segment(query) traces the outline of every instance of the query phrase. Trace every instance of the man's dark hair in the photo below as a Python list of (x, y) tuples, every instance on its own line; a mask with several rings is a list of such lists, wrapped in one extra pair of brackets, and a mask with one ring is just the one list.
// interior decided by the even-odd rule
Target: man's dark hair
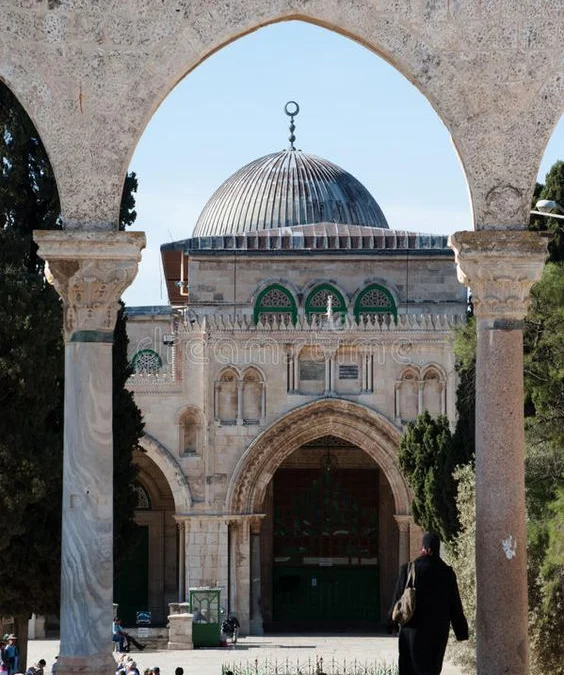
[(427, 532), (423, 535), (422, 542), (422, 548), (430, 551), (434, 555), (438, 555), (440, 552), (440, 540), (439, 536), (435, 533), (431, 532)]

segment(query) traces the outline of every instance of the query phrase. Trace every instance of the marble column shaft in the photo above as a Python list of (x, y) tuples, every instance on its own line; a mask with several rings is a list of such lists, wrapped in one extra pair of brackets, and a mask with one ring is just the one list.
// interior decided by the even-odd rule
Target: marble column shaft
[(63, 231), (40, 231), (34, 233), (39, 255), (48, 262), (47, 275), (61, 296), (64, 308), (65, 358), (65, 391), (61, 586), (59, 675), (113, 672), (112, 644), (109, 639), (113, 613), (113, 491), (112, 375), (112, 345), (119, 298), (135, 277), (145, 239), (143, 233)]
[[(523, 363), (522, 325), (527, 308), (530, 288), (541, 276), (546, 254), (546, 241), (533, 232), (521, 231), (458, 232), (450, 237), (449, 245), (455, 250), (460, 280), (471, 288), (477, 325), (476, 398), (476, 495), (477, 675), (528, 675), (526, 528), (524, 476)], [(503, 607), (503, 620), (499, 619)]]
[(398, 526), (399, 534), (398, 549), (398, 560), (399, 566), (400, 566), (410, 561), (410, 525), (412, 522), (412, 516), (404, 515), (395, 515), (394, 518)]
[(261, 604), (262, 584), (261, 577), (261, 559), (260, 536), (260, 520), (256, 519), (251, 522), (251, 539), (250, 543), (251, 553), (251, 609), (250, 632), (253, 635), (262, 635), (264, 634)]

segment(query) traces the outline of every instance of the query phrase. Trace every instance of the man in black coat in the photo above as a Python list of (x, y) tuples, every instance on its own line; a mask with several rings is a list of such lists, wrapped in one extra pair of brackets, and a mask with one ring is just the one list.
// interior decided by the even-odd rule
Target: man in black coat
[[(423, 537), (421, 555), (415, 561), (415, 575), (416, 601), (415, 613), (410, 621), (400, 628), (399, 639), (399, 675), (439, 675), (441, 671), (451, 623), (458, 641), (468, 640), (468, 625), (463, 611), (454, 570), (440, 558), (440, 541), (438, 536), (432, 533), (426, 533)], [(389, 618), (389, 630), (396, 631), (398, 627), (391, 618), (393, 607), (404, 591), (408, 572), (408, 563), (401, 567)]]

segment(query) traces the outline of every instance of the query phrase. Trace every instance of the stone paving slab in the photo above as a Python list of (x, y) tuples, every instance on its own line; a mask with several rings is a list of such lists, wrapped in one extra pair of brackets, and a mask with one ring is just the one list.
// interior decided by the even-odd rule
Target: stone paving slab
[[(323, 657), (326, 670), (332, 659), (341, 662), (345, 661), (376, 662), (394, 662), (397, 658), (397, 639), (392, 637), (308, 635), (304, 636), (288, 635), (270, 635), (263, 637), (252, 636), (240, 638), (235, 647), (198, 649), (187, 651), (131, 651), (141, 673), (146, 667), (160, 666), (162, 675), (174, 675), (174, 669), (178, 666), (182, 666), (186, 675), (220, 675), (222, 663), (234, 662), (275, 661), (306, 662), (310, 658), (314, 663), (317, 657)], [(47, 662), (46, 675), (50, 672), (51, 665), (59, 648), (59, 640), (34, 640), (29, 642), (28, 659), (30, 664), (43, 657)], [(445, 664), (441, 675), (462, 675), (460, 670), (451, 664)]]

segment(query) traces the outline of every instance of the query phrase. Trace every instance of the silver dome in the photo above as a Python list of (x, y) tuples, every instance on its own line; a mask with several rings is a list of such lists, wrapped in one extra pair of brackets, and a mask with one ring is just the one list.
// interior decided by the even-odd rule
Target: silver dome
[(240, 169), (222, 184), (207, 203), (199, 217), (192, 236), (200, 237), (235, 234), (326, 222), (388, 229), (388, 224), (382, 211), (367, 189), (349, 173), (327, 160), (291, 148), (256, 159)]

